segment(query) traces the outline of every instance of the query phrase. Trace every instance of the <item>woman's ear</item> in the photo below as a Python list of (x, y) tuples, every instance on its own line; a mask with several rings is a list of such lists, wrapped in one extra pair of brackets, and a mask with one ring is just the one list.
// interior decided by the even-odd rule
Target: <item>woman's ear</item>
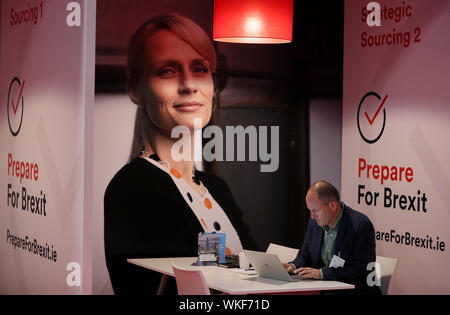
[(148, 95), (145, 84), (142, 82), (138, 82), (140, 83), (128, 87), (128, 92), (129, 96), (133, 103), (139, 106), (143, 106), (145, 107), (148, 102)]
[(133, 103), (137, 105), (142, 105), (142, 101), (141, 97), (133, 88), (129, 87), (128, 87), (127, 91), (130, 98)]

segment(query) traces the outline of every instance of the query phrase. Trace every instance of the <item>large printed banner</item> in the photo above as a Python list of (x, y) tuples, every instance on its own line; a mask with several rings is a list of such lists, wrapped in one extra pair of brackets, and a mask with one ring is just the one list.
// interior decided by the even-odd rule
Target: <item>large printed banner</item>
[(1, 5), (0, 143), (0, 161), (1, 165), (0, 190), (0, 294), (74, 294), (89, 293), (91, 285), (90, 274), (90, 215), (92, 199), (91, 156), (92, 132), (95, 29), (95, 1), (37, 0), (2, 0)]
[(450, 57), (450, 0), (382, 0), (375, 2), (359, 0), (345, 1), (343, 124), (342, 155), (342, 199), (350, 205), (366, 214), (374, 224), (376, 233), (377, 255), (399, 259), (391, 284), (391, 294), (450, 294), (450, 274), (448, 270), (450, 262), (450, 144)]

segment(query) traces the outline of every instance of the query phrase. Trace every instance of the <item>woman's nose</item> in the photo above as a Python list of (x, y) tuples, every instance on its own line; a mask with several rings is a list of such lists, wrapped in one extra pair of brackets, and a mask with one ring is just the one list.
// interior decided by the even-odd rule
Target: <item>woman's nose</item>
[(197, 89), (195, 79), (192, 74), (188, 73), (180, 76), (180, 80), (179, 93), (182, 94), (186, 94), (193, 93), (197, 92)]

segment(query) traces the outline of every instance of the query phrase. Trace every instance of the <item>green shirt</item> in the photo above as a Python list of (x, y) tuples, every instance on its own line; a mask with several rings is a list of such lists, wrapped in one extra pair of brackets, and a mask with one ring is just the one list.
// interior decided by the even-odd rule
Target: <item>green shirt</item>
[[(343, 209), (343, 205), (339, 216), (333, 226), (331, 227), (327, 225), (323, 227), (324, 231), (324, 237), (322, 246), (321, 251), (321, 256), (322, 262), (325, 267), (328, 267), (332, 259), (334, 251), (334, 246), (338, 230), (339, 223), (342, 216)], [(320, 279), (323, 279), (322, 269), (320, 269)]]

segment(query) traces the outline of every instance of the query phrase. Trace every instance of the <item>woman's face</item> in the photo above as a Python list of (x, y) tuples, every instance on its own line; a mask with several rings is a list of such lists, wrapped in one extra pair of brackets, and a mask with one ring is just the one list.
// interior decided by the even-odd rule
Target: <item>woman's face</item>
[(148, 94), (147, 109), (155, 126), (170, 133), (175, 126), (185, 126), (192, 130), (194, 129), (194, 118), (201, 118), (201, 128), (208, 123), (211, 116), (214, 86), (209, 62), (188, 44), (169, 30), (160, 30), (147, 40), (146, 53), (148, 63), (146, 82)]

